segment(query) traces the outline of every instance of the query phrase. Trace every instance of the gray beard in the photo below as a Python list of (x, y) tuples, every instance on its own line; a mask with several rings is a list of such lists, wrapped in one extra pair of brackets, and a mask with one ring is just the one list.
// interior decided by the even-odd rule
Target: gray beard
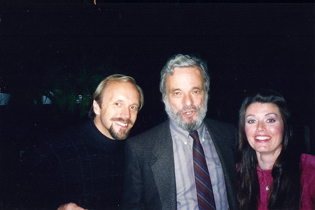
[[(207, 111), (208, 94), (207, 96), (207, 93), (203, 104), (201, 108), (198, 108), (194, 106), (186, 107), (182, 110), (181, 110), (176, 113), (173, 110), (166, 96), (165, 99), (165, 101), (164, 99), (165, 105), (165, 110), (168, 115), (168, 116), (175, 125), (189, 132), (191, 132), (198, 129), (201, 125), (206, 115)], [(196, 109), (198, 114), (196, 121), (192, 121), (192, 120), (188, 123), (187, 123), (181, 118), (181, 114), (186, 110), (190, 110), (188, 109)]]

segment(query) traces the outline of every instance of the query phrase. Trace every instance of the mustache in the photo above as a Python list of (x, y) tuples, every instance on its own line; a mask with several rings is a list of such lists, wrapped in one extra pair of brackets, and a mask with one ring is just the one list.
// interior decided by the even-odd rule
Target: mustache
[(198, 111), (199, 113), (200, 109), (198, 107), (194, 106), (188, 106), (190, 107), (185, 107), (181, 110), (176, 113), (179, 115), (180, 115), (184, 112), (192, 110)]
[(122, 122), (124, 123), (133, 125), (134, 124), (129, 118), (125, 118), (117, 117), (116, 118), (112, 118), (109, 120), (113, 121), (117, 121)]

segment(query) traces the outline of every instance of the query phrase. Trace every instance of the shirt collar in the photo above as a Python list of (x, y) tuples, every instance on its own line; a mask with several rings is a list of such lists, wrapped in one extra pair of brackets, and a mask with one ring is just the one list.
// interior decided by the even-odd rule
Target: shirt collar
[[(189, 139), (191, 139), (193, 138), (189, 136), (189, 132), (185, 130), (184, 130), (176, 125), (175, 124), (171, 119), (170, 121), (170, 128), (172, 135), (175, 135), (180, 139), (186, 144)], [(200, 127), (197, 129), (200, 141), (204, 141), (204, 136), (206, 127), (205, 126), (203, 122)]]

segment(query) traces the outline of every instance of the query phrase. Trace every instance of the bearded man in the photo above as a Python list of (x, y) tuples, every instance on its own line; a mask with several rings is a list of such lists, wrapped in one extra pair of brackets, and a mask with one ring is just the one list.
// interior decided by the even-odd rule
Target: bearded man
[[(208, 75), (206, 63), (200, 59), (192, 56), (178, 54), (169, 59), (161, 72), (160, 89), (165, 107), (169, 120), (149, 130), (126, 141), (126, 165), (123, 198), (123, 209), (171, 209), (235, 209), (235, 185), (234, 181), (235, 171), (235, 160), (234, 153), (237, 140), (237, 133), (235, 127), (231, 124), (220, 122), (206, 118), (210, 79)], [(201, 165), (198, 159), (195, 159), (195, 150), (203, 157), (203, 173), (200, 177), (200, 170), (194, 168)], [(199, 150), (194, 147), (199, 144)], [(195, 136), (200, 137), (195, 141)], [(209, 188), (205, 193), (204, 188)], [(207, 182), (200, 179), (206, 179), (207, 176)]]
[(93, 103), (90, 109), (89, 115), (91, 119), (79, 125), (73, 127), (44, 141), (40, 144), (33, 147), (26, 151), (22, 161), (23, 175), (21, 181), (21, 190), (18, 201), (22, 201), (19, 209), (100, 209), (119, 209), (121, 200), (123, 183), (124, 163), (124, 148), (126, 139), (137, 118), (138, 111), (142, 108), (144, 99), (142, 89), (138, 86), (133, 78), (129, 76), (118, 74), (106, 77), (97, 87), (93, 95)]

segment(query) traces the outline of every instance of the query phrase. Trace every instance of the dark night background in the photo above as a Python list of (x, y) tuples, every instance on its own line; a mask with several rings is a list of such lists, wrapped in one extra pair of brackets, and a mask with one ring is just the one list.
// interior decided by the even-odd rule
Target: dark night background
[[(14, 179), (19, 158), (25, 149), (40, 141), (45, 135), (59, 131), (82, 121), (86, 120), (87, 100), (76, 103), (79, 93), (86, 99), (93, 92), (100, 80), (113, 73), (121, 73), (133, 76), (144, 91), (145, 105), (138, 115), (138, 119), (131, 135), (139, 133), (167, 119), (159, 90), (159, 80), (160, 70), (170, 56), (179, 53), (196, 55), (207, 61), (211, 80), (211, 87), (208, 116), (220, 120), (237, 124), (239, 107), (245, 96), (260, 88), (270, 88), (281, 92), (287, 100), (293, 116), (292, 120), (294, 129), (302, 150), (315, 155), (315, 38), (315, 4), (247, 4), (243, 3), (235, 4), (228, 3), (216, 4), (197, 3), (191, 4), (178, 3), (158, 4), (117, 4), (93, 2), (77, 3), (66, 3), (58, 2), (42, 4), (32, 1), (28, 4), (17, 3), (23, 1), (13, 1), (1, 4), (1, 35), (0, 92), (12, 94), (7, 106), (0, 106), (0, 121), (1, 202), (0, 207), (6, 206), (10, 201), (15, 188)], [(51, 97), (52, 104), (41, 104), (41, 96), (49, 93), (53, 91), (56, 97)]]

